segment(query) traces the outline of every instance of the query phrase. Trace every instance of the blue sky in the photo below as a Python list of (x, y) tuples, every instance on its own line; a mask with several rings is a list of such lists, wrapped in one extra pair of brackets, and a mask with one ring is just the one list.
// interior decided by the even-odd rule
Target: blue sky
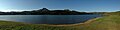
[(13, 10), (18, 11), (22, 11), (26, 10), (27, 11), (35, 9), (47, 8), (50, 9), (69, 9), (78, 11), (91, 12), (107, 12), (116, 11), (120, 11), (120, 0), (0, 0), (0, 11), (12, 11)]

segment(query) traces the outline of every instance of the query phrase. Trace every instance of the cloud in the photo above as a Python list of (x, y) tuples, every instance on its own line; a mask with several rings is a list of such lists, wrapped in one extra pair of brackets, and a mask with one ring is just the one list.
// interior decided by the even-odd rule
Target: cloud
[(17, 12), (26, 11), (32, 11), (30, 10), (0, 10), (2, 12), (9, 12), (13, 11)]

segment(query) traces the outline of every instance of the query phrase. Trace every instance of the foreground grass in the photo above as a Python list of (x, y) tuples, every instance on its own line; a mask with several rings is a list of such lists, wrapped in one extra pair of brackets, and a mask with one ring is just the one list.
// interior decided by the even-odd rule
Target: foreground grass
[(112, 15), (110, 16), (106, 16), (98, 19), (94, 19), (96, 20), (89, 23), (81, 24), (80, 24), (68, 26), (52, 26), (48, 25), (36, 24), (28, 24), (16, 22), (0, 21), (0, 30), (120, 30), (120, 16), (118, 15)]

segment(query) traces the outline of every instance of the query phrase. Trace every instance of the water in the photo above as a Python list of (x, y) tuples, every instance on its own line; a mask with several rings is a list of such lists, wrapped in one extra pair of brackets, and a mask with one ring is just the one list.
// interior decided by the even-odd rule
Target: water
[(21, 22), (25, 23), (38, 24), (70, 24), (81, 23), (86, 21), (90, 19), (97, 18), (95, 17), (100, 17), (100, 15), (0, 15), (0, 20), (8, 21)]

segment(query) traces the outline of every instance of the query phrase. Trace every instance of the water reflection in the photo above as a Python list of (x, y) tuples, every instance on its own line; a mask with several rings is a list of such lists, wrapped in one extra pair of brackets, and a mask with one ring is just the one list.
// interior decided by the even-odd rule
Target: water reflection
[(40, 24), (71, 24), (84, 22), (88, 20), (93, 18), (100, 17), (100, 15), (0, 15), (0, 19), (2, 20), (9, 21), (22, 22), (27, 23)]

